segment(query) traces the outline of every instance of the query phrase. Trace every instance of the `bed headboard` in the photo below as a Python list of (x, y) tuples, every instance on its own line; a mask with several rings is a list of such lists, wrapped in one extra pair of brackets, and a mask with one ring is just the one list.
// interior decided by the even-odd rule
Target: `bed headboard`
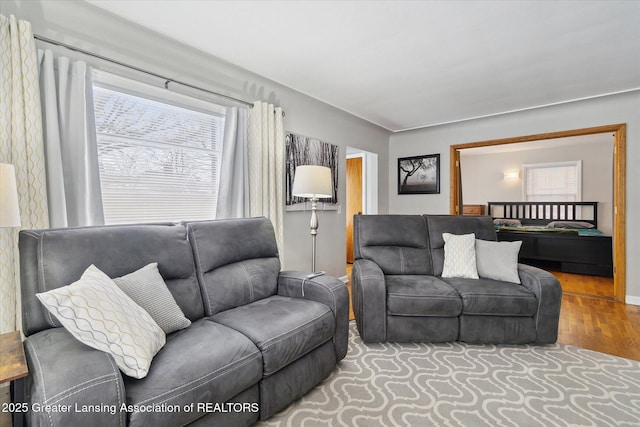
[(520, 220), (523, 225), (545, 225), (552, 221), (583, 221), (593, 224), (597, 229), (597, 225), (598, 202), (488, 202), (488, 214), (494, 218), (516, 219)]

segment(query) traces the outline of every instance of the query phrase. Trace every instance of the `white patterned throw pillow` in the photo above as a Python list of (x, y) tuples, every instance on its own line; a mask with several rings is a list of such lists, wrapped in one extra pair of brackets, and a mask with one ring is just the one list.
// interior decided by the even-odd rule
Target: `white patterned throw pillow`
[(91, 347), (111, 354), (123, 373), (134, 378), (144, 378), (147, 374), (154, 356), (165, 344), (166, 336), (150, 315), (129, 297), (105, 274), (92, 264), (77, 282), (36, 295), (43, 304), (76, 339)]
[(128, 296), (148, 313), (163, 330), (167, 334), (187, 327), (191, 324), (190, 320), (186, 318), (178, 305), (159, 272), (157, 263), (152, 263), (134, 272), (118, 278), (113, 279), (116, 285)]
[(444, 247), (444, 263), (442, 277), (448, 278), (452, 278), (456, 277), (477, 279), (479, 278), (476, 265), (475, 242), (475, 233), (460, 235), (456, 235), (448, 233), (443, 233)]

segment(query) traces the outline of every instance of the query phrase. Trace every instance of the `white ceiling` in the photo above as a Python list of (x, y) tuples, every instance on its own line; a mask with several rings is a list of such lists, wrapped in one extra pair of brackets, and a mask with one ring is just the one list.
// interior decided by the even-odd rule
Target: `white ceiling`
[(114, 1), (88, 0), (94, 5), (349, 112), (392, 131), (404, 130), (492, 115), (614, 93), (640, 89), (640, 1), (293, 1), (252, 1), (130, 0)]

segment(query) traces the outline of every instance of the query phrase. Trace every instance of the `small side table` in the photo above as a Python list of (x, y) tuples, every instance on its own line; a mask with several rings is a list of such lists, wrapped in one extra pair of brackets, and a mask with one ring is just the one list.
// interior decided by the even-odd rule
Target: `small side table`
[[(0, 334), (0, 384), (22, 378), (28, 376), (28, 368), (25, 357), (20, 330), (8, 333)], [(19, 381), (14, 384), (14, 394), (22, 400), (22, 382)], [(14, 426), (18, 427), (22, 425), (23, 417), (23, 413), (14, 413)]]

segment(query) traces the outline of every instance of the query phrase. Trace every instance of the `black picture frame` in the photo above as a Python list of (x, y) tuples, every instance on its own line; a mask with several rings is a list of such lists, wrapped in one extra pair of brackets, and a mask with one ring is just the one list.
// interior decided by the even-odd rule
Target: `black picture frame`
[(398, 194), (440, 194), (440, 154), (430, 154), (418, 156), (398, 158)]

